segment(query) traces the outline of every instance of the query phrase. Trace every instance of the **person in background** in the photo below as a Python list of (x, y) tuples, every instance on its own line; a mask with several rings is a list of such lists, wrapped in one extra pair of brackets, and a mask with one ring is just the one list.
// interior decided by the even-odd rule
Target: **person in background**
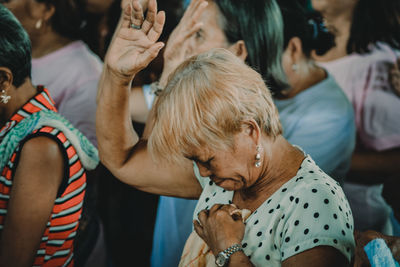
[(398, 176), (400, 172), (400, 116), (400, 99), (391, 81), (390, 74), (400, 55), (400, 2), (396, 0), (371, 1), (367, 0), (335, 1), (329, 0), (312, 0), (314, 10), (321, 12), (328, 29), (335, 34), (336, 46), (321, 57), (315, 57), (334, 77), (352, 103), (354, 108), (357, 133), (357, 141), (356, 150), (352, 158), (351, 169), (344, 189), (354, 212), (355, 223), (356, 229), (363, 231), (371, 229), (391, 235), (392, 231), (391, 221), (395, 220), (390, 208), (381, 195), (383, 184), (394, 176)]
[(333, 46), (333, 37), (317, 20), (312, 18), (308, 19), (305, 10), (299, 3), (288, 0), (277, 0), (281, 10), (284, 24), (284, 43), (285, 50), (282, 58), (283, 66), (289, 82), (290, 88), (275, 95), (274, 101), (277, 106), (284, 131), (283, 136), (293, 144), (298, 145), (314, 158), (317, 164), (327, 173), (342, 184), (350, 167), (350, 163), (355, 144), (355, 130), (353, 110), (351, 104), (342, 90), (331, 75), (323, 68), (317, 65), (311, 57), (311, 52), (316, 50), (318, 54), (323, 54)]
[[(102, 69), (102, 62), (87, 46), (82, 40), (83, 30), (86, 24), (85, 0), (2, 0), (20, 21), (22, 25), (28, 33), (32, 43), (32, 84), (44, 84), (54, 99), (58, 112), (66, 118), (78, 129), (97, 147), (97, 142), (95, 128), (95, 120), (97, 87)], [(76, 265), (83, 265), (97, 244), (98, 254), (103, 255), (105, 254), (101, 246), (103, 238), (100, 222), (98, 217), (96, 200), (97, 196), (97, 171), (88, 173), (86, 200), (85, 199), (81, 225), (76, 240)], [(100, 260), (100, 256), (94, 257)]]
[(74, 126), (84, 133), (95, 146), (97, 144), (95, 130), (95, 118), (97, 86), (102, 68), (102, 62), (92, 53), (81, 39), (86, 17), (85, 11), (85, 4), (83, 0), (32, 0), (2, 0), (20, 21), (28, 33), (32, 43), (32, 80), (34, 84), (46, 84), (55, 101), (58, 112), (72, 122)]
[(93, 170), (98, 162), (97, 150), (85, 137), (64, 118), (58, 114), (48, 90), (41, 86), (34, 86), (31, 82), (31, 48), (29, 37), (20, 24), (10, 11), (0, 4), (0, 171), (0, 266), (74, 266), (74, 241), (80, 221), (86, 186), (86, 170)]
[[(96, 124), (101, 158), (104, 164), (122, 181), (143, 190), (157, 194), (200, 199), (193, 218), (197, 219), (194, 224), (197, 233), (207, 244), (217, 259), (216, 265), (225, 266), (228, 258), (230, 266), (342, 266), (349, 262), (353, 253), (352, 217), (349, 213), (349, 206), (339, 185), (320, 170), (314, 162), (298, 148), (293, 146), (283, 138), (277, 110), (273, 103), (271, 95), (260, 75), (232, 53), (223, 49), (212, 50), (193, 57), (181, 64), (171, 76), (169, 82), (157, 101), (145, 132), (145, 139), (141, 140), (131, 126), (129, 95), (131, 82), (135, 75), (157, 56), (164, 43), (157, 42), (165, 20), (165, 13), (156, 11), (156, 1), (150, 1), (146, 19), (142, 21), (143, 15), (138, 1), (133, 1), (134, 15), (131, 19), (131, 8), (126, 9), (124, 20), (107, 54), (99, 98)], [(249, 209), (252, 213), (245, 224), (231, 216), (235, 208), (229, 205), (230, 201), (241, 209)], [(223, 255), (223, 250), (230, 255)]]

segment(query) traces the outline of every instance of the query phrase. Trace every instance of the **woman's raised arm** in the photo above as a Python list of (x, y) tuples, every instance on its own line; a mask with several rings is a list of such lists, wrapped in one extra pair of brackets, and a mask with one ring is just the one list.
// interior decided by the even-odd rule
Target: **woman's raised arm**
[(139, 138), (132, 126), (129, 97), (131, 90), (130, 85), (135, 75), (149, 64), (157, 55), (164, 44), (157, 41), (162, 31), (165, 20), (165, 15), (163, 11), (157, 12), (157, 4), (155, 0), (149, 0), (147, 16), (143, 21), (143, 13), (139, 0), (134, 0), (131, 5), (127, 6), (124, 11), (124, 16), (120, 27), (117, 31), (106, 56), (102, 79), (99, 85), (99, 97), (96, 121), (96, 126), (100, 158), (104, 165), (120, 180), (141, 190), (157, 194), (194, 198), (198, 197), (201, 192), (201, 188), (194, 176), (192, 164), (188, 159), (187, 163), (179, 166), (159, 162), (156, 164), (148, 153), (146, 140), (139, 142)]

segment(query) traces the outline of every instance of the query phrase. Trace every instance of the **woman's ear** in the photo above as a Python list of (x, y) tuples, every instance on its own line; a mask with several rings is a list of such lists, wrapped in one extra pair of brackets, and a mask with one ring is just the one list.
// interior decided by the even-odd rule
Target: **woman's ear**
[(31, 7), (32, 13), (32, 17), (37, 20), (36, 24), (36, 28), (39, 29), (44, 25), (49, 25), (49, 22), (54, 15), (55, 13), (55, 6), (52, 4), (45, 3), (39, 2), (34, 1), (33, 7), (32, 5)]
[(5, 67), (0, 67), (0, 91), (1, 91), (5, 90), (6, 92), (10, 90), (13, 85), (13, 75), (10, 69), (9, 69)]
[(254, 119), (249, 119), (251, 120), (244, 121), (242, 124), (242, 131), (243, 131), (245, 135), (249, 136), (253, 141), (256, 144), (258, 144), (260, 140), (261, 136), (261, 130), (258, 124)]
[(289, 40), (287, 47), (285, 51), (289, 57), (291, 62), (291, 64), (299, 64), (303, 56), (302, 45), (301, 39), (297, 37), (294, 37)]
[(247, 49), (243, 40), (239, 40), (228, 48), (229, 52), (230, 51), (239, 58), (245, 61), (248, 55)]

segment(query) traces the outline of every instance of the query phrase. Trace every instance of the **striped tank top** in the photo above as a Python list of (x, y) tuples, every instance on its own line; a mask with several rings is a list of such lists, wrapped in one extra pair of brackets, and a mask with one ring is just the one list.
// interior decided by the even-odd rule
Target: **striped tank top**
[[(24, 143), (31, 138), (38, 136), (46, 136), (56, 141), (61, 149), (64, 157), (65, 174), (58, 192), (50, 217), (48, 221), (35, 257), (33, 266), (73, 266), (73, 244), (82, 210), (82, 206), (85, 193), (86, 183), (86, 174), (75, 149), (62, 132), (54, 128), (45, 126), (34, 131), (20, 143), (8, 162), (1, 172), (0, 181), (0, 234), (3, 228), (5, 219), (7, 215), (7, 208), (13, 183), (13, 179), (18, 163), (19, 154)], [(0, 140), (14, 127), (25, 118), (36, 112), (43, 110), (49, 110), (56, 111), (54, 103), (47, 90), (41, 87), (38, 94), (16, 112), (0, 131)]]

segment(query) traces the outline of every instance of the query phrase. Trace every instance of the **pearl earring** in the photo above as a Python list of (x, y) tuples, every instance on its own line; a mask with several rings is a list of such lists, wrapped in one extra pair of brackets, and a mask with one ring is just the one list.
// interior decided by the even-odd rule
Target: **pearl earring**
[(296, 64), (294, 64), (291, 66), (292, 70), (296, 72), (298, 69), (298, 65)]
[(7, 95), (5, 90), (4, 89), (0, 92), (2, 93), (0, 96), (0, 102), (6, 104), (8, 103), (11, 97), (12, 96), (9, 96)]
[(257, 167), (257, 168), (261, 166), (261, 156), (260, 151), (261, 153), (261, 148), (258, 144), (256, 148), (257, 153), (255, 157), (256, 161), (255, 163), (255, 167)]
[(36, 29), (40, 29), (42, 25), (42, 19), (40, 19), (36, 22), (35, 27)]

